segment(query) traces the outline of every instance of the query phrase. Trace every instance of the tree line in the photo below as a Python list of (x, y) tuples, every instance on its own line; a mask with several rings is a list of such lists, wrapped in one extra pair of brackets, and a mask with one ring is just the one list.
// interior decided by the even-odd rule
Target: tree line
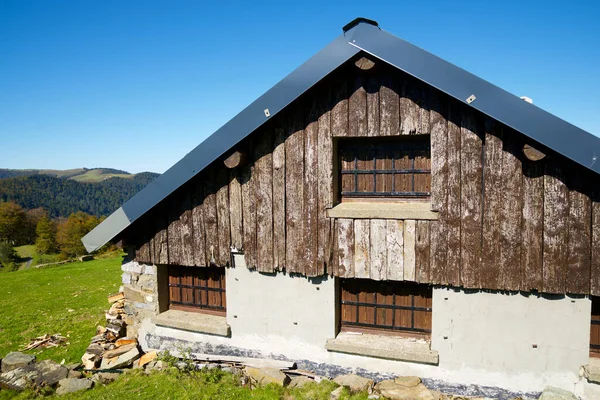
[(43, 208), (51, 218), (67, 217), (80, 211), (98, 217), (107, 216), (158, 176), (158, 174), (145, 172), (138, 174), (129, 179), (115, 177), (95, 183), (87, 183), (45, 175), (20, 176), (11, 178), (0, 179), (0, 201), (15, 203), (28, 210)]

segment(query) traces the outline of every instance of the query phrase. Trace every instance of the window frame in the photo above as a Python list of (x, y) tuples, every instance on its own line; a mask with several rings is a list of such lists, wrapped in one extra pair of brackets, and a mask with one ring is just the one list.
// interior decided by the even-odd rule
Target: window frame
[[(174, 265), (167, 265), (167, 304), (169, 309), (202, 313), (220, 316), (225, 316), (227, 311), (226, 292), (226, 274), (225, 267), (189, 267)], [(182, 283), (182, 278), (189, 279), (193, 281)], [(173, 300), (174, 294), (179, 292), (176, 300)], [(192, 290), (184, 295), (184, 290)], [(181, 276), (183, 272), (187, 276)], [(191, 294), (191, 301), (186, 301), (190, 299)]]

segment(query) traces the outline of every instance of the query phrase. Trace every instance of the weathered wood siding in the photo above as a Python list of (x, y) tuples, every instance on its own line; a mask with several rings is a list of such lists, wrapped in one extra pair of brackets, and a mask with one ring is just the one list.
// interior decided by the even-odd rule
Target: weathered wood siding
[[(235, 147), (249, 156), (247, 165), (227, 171), (220, 159), (162, 202), (129, 230), (139, 261), (190, 266), (229, 265), (231, 247), (243, 250), (248, 267), (269, 273), (280, 270), (312, 277), (327, 273), (341, 277), (380, 280), (401, 280), (472, 288), (600, 295), (600, 201), (598, 177), (549, 150), (545, 159), (531, 162), (521, 152), (525, 144), (536, 146), (519, 133), (379, 61), (371, 70), (361, 70), (349, 61)], [(438, 212), (438, 220), (330, 219), (325, 212), (339, 201), (340, 180), (338, 174), (337, 142), (347, 137), (397, 136), (431, 134), (431, 210)]]

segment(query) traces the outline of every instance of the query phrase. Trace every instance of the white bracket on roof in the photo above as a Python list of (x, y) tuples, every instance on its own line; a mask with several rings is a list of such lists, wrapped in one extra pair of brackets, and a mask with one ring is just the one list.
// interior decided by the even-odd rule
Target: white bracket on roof
[(474, 101), (476, 100), (476, 96), (473, 94), (467, 98), (466, 101), (469, 105), (470, 104)]
[(270, 113), (269, 109), (266, 109), (265, 108), (264, 113), (266, 117), (270, 117)]

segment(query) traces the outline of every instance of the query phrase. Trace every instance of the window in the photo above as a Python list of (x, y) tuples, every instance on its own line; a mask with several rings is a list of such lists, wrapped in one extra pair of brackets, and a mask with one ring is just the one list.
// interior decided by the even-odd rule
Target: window
[(600, 297), (594, 296), (590, 296), (591, 302), (591, 319), (590, 342), (590, 355), (597, 357), (600, 357)]
[(363, 279), (341, 279), (341, 330), (374, 330), (405, 333), (428, 336), (431, 332), (432, 310), (432, 287), (425, 285), (406, 282), (376, 281)]
[(356, 198), (386, 198), (426, 199), (430, 197), (431, 179), (430, 135), (416, 135), (396, 137), (392, 139), (371, 138), (365, 139), (340, 139), (338, 143), (339, 151), (339, 167), (341, 182), (341, 201)]
[(226, 308), (225, 267), (194, 267), (168, 266), (169, 308), (174, 309), (205, 312), (220, 315), (225, 315)]

